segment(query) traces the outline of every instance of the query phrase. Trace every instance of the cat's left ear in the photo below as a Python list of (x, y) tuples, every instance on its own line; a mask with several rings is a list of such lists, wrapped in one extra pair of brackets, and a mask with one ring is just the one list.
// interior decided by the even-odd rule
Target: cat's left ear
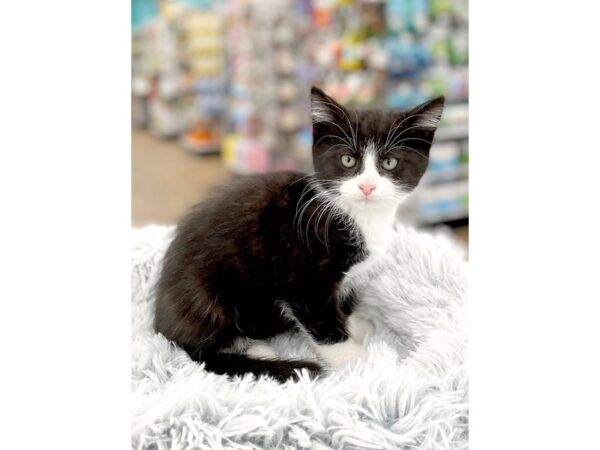
[(340, 122), (347, 114), (343, 106), (338, 103), (319, 88), (313, 86), (311, 90), (311, 116), (313, 125), (325, 124), (329, 122), (334, 123)]
[(416, 107), (404, 113), (405, 126), (412, 127), (415, 129), (421, 129), (424, 131), (435, 131), (439, 124), (443, 111), (445, 100), (444, 96), (439, 96)]

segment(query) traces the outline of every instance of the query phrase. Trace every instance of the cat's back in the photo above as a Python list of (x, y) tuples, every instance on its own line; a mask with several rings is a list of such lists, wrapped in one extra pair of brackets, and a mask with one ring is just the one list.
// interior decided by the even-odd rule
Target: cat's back
[(298, 199), (306, 185), (305, 174), (293, 172), (280, 172), (266, 174), (241, 176), (226, 185), (215, 188), (205, 200), (194, 206), (181, 220), (178, 225), (177, 236), (184, 246), (193, 246), (198, 244), (199, 240), (204, 241), (204, 245), (218, 244), (225, 239), (243, 240), (247, 238), (263, 225), (264, 220), (272, 216), (273, 220), (289, 221), (287, 215), (294, 213)]
[(271, 205), (275, 204), (285, 207), (287, 201), (294, 201), (296, 191), (303, 188), (302, 183), (305, 174), (291, 172), (278, 172), (265, 174), (241, 176), (235, 179), (227, 185), (215, 188), (205, 200), (193, 207), (186, 217), (182, 218), (182, 224), (202, 216), (208, 220), (216, 220), (223, 225), (229, 222), (235, 222), (253, 219)]
[(297, 198), (306, 186), (306, 174), (291, 172), (281, 172), (257, 175), (241, 176), (226, 185), (215, 188), (207, 198), (193, 207), (178, 223), (175, 235), (166, 253), (162, 279), (160, 286), (173, 283), (184, 273), (197, 274), (206, 268), (215, 267), (225, 261), (233, 262), (245, 257), (262, 259), (269, 235), (274, 229), (288, 234), (286, 230), (291, 229)]

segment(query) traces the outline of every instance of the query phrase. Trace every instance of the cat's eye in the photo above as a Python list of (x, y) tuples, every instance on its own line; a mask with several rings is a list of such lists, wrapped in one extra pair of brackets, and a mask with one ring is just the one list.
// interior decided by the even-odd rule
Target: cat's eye
[(387, 170), (392, 170), (396, 167), (398, 163), (398, 159), (393, 157), (389, 157), (385, 159), (384, 159), (382, 163), (382, 167)]
[(353, 157), (349, 155), (343, 155), (341, 158), (342, 165), (347, 168), (351, 168), (355, 166), (356, 164), (356, 159)]

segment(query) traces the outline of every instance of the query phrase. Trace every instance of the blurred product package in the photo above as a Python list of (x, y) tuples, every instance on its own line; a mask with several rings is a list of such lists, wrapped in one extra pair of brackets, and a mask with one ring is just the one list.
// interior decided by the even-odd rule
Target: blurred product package
[(311, 17), (308, 3), (295, 0), (234, 0), (229, 2), (227, 35), (230, 73), (228, 133), (224, 143), (224, 162), (236, 173), (254, 173), (272, 170), (309, 170), (311, 161), (311, 130), (308, 93), (313, 80), (313, 71), (310, 62), (310, 45)]

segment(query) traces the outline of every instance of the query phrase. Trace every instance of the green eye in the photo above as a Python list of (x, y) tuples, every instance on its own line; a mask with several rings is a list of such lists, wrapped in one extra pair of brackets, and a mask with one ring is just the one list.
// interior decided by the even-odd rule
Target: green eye
[(341, 158), (342, 165), (347, 168), (350, 168), (355, 166), (356, 164), (356, 159), (353, 157), (349, 155), (343, 155)]
[(392, 170), (397, 166), (398, 160), (398, 159), (393, 157), (389, 157), (385, 159), (384, 160), (382, 164), (383, 168), (387, 170)]

